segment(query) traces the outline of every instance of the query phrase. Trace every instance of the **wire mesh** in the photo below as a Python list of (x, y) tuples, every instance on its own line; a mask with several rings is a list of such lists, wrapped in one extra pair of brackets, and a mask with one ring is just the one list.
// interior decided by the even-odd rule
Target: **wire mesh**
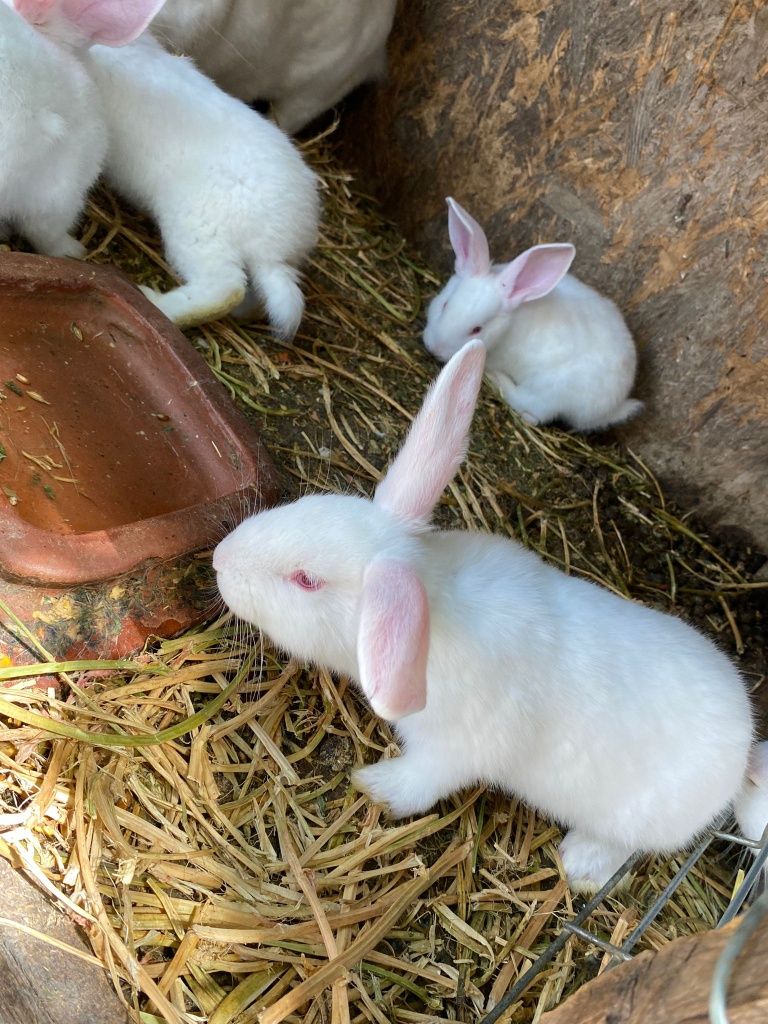
[[(716, 828), (709, 830), (691, 851), (664, 889), (648, 908), (621, 946), (609, 942), (592, 932), (586, 927), (594, 914), (621, 883), (641, 857), (631, 857), (603, 887), (569, 920), (563, 922), (560, 933), (483, 1019), (480, 1024), (495, 1024), (525, 991), (571, 937), (575, 936), (600, 949), (611, 957), (608, 969), (631, 959), (638, 942), (655, 920), (714, 840), (721, 840), (753, 853), (754, 859), (732, 896), (718, 923), (718, 929), (733, 920), (753, 893), (758, 889), (768, 863), (768, 826), (759, 841), (749, 840), (734, 832)], [(710, 1019), (713, 1024), (728, 1024), (727, 1005), (727, 987), (733, 965), (751, 935), (768, 912), (768, 890), (755, 901), (740, 928), (736, 931), (724, 950), (713, 977), (710, 999)]]

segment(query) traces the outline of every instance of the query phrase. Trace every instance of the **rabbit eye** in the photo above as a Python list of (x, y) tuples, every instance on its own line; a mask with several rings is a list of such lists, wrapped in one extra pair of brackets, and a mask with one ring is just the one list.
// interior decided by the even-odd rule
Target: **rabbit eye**
[(299, 569), (292, 573), (288, 580), (296, 585), (305, 590), (311, 591), (319, 589), (325, 584), (323, 580), (303, 570)]
[(471, 335), (476, 335), (480, 334), (482, 330), (482, 326), (476, 326), (471, 329)]

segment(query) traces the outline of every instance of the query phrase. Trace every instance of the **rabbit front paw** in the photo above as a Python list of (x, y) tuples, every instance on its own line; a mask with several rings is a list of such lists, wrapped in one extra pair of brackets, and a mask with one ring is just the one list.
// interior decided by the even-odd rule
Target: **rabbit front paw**
[(386, 760), (358, 769), (353, 773), (352, 781), (356, 788), (363, 792), (375, 803), (385, 805), (393, 817), (399, 818), (421, 813), (430, 809), (439, 797), (444, 794), (437, 791), (430, 777), (431, 773), (425, 772), (424, 766), (414, 758), (405, 755), (398, 758)]

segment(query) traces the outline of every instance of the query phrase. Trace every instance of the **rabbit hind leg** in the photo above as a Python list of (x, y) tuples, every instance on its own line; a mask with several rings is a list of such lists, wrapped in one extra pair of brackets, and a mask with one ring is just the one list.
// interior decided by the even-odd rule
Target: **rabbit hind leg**
[[(561, 842), (558, 851), (562, 861), (571, 890), (578, 893), (594, 894), (616, 873), (634, 851), (623, 846), (601, 839), (597, 839), (576, 829), (571, 829)], [(625, 875), (622, 884), (628, 880)]]
[(548, 393), (546, 387), (516, 384), (507, 374), (499, 371), (492, 371), (487, 374), (500, 393), (505, 402), (531, 426), (550, 422), (558, 417), (561, 412), (562, 401), (556, 392)]
[(141, 290), (168, 318), (181, 327), (189, 327), (218, 319), (228, 314), (244, 300), (246, 293), (246, 276), (241, 263), (230, 260), (201, 263), (190, 267), (188, 260), (185, 267), (178, 267), (186, 283), (164, 293), (142, 285)]

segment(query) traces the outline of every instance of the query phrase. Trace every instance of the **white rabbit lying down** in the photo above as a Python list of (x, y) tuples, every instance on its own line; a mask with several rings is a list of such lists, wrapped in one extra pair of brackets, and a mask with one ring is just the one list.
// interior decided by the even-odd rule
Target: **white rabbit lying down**
[[(351, 496), (313, 495), (247, 519), (215, 548), (214, 561), (220, 592), (228, 606), (291, 654), (354, 678), (376, 712), (394, 723), (404, 754), (357, 771), (356, 784), (398, 816), (421, 813), (455, 790), (481, 782), (515, 793), (569, 828), (559, 850), (570, 882), (576, 888), (599, 888), (633, 851), (669, 853), (683, 847), (733, 803), (744, 810), (748, 799), (740, 795), (754, 738), (749, 702), (740, 674), (711, 641), (675, 617), (655, 611), (555, 569), (511, 539), (483, 534), (429, 529), (431, 511), (462, 460), (484, 366), (485, 345), (476, 339), (453, 356), (430, 390), (406, 440), (371, 501)], [(768, 786), (752, 793), (752, 819), (768, 820)]]
[(395, 15), (396, 0), (211, 0), (168, 0), (152, 30), (167, 47), (189, 55), (226, 91), (246, 101), (272, 100), (274, 117), (285, 131), (295, 132), (335, 104), (360, 83), (383, 76), (386, 66), (385, 44)]
[(487, 372), (509, 406), (531, 424), (546, 423), (560, 417), (577, 430), (595, 430), (623, 422), (642, 410), (642, 402), (627, 398), (635, 380), (636, 350), (630, 333), (616, 305), (571, 275), (565, 276), (576, 252), (571, 244), (537, 245), (507, 264), (491, 265), (486, 235), (474, 219), (449, 197), (449, 234), (456, 258), (455, 273), (429, 306), (424, 338), (426, 348), (444, 362), (473, 336), (482, 336), (488, 350)]
[[(243, 103), (223, 93), (187, 59), (168, 54), (151, 36), (146, 35), (119, 51), (97, 45), (82, 55), (103, 100), (110, 140), (104, 172), (117, 191), (140, 208), (150, 211), (158, 221), (168, 260), (185, 284), (164, 294), (145, 288), (145, 293), (171, 319), (183, 327), (207, 321), (228, 313), (245, 300), (249, 282), (266, 306), (270, 322), (281, 335), (290, 339), (298, 328), (305, 306), (296, 268), (316, 242), (319, 213), (317, 181), (285, 133)], [(46, 0), (53, 14), (39, 27), (53, 38), (78, 37), (78, 26), (70, 19), (71, 4), (88, 0)], [(151, 17), (162, 3), (156, 0), (94, 0), (102, 22), (119, 21), (127, 7)], [(91, 40), (84, 34), (79, 38), (84, 48)]]

